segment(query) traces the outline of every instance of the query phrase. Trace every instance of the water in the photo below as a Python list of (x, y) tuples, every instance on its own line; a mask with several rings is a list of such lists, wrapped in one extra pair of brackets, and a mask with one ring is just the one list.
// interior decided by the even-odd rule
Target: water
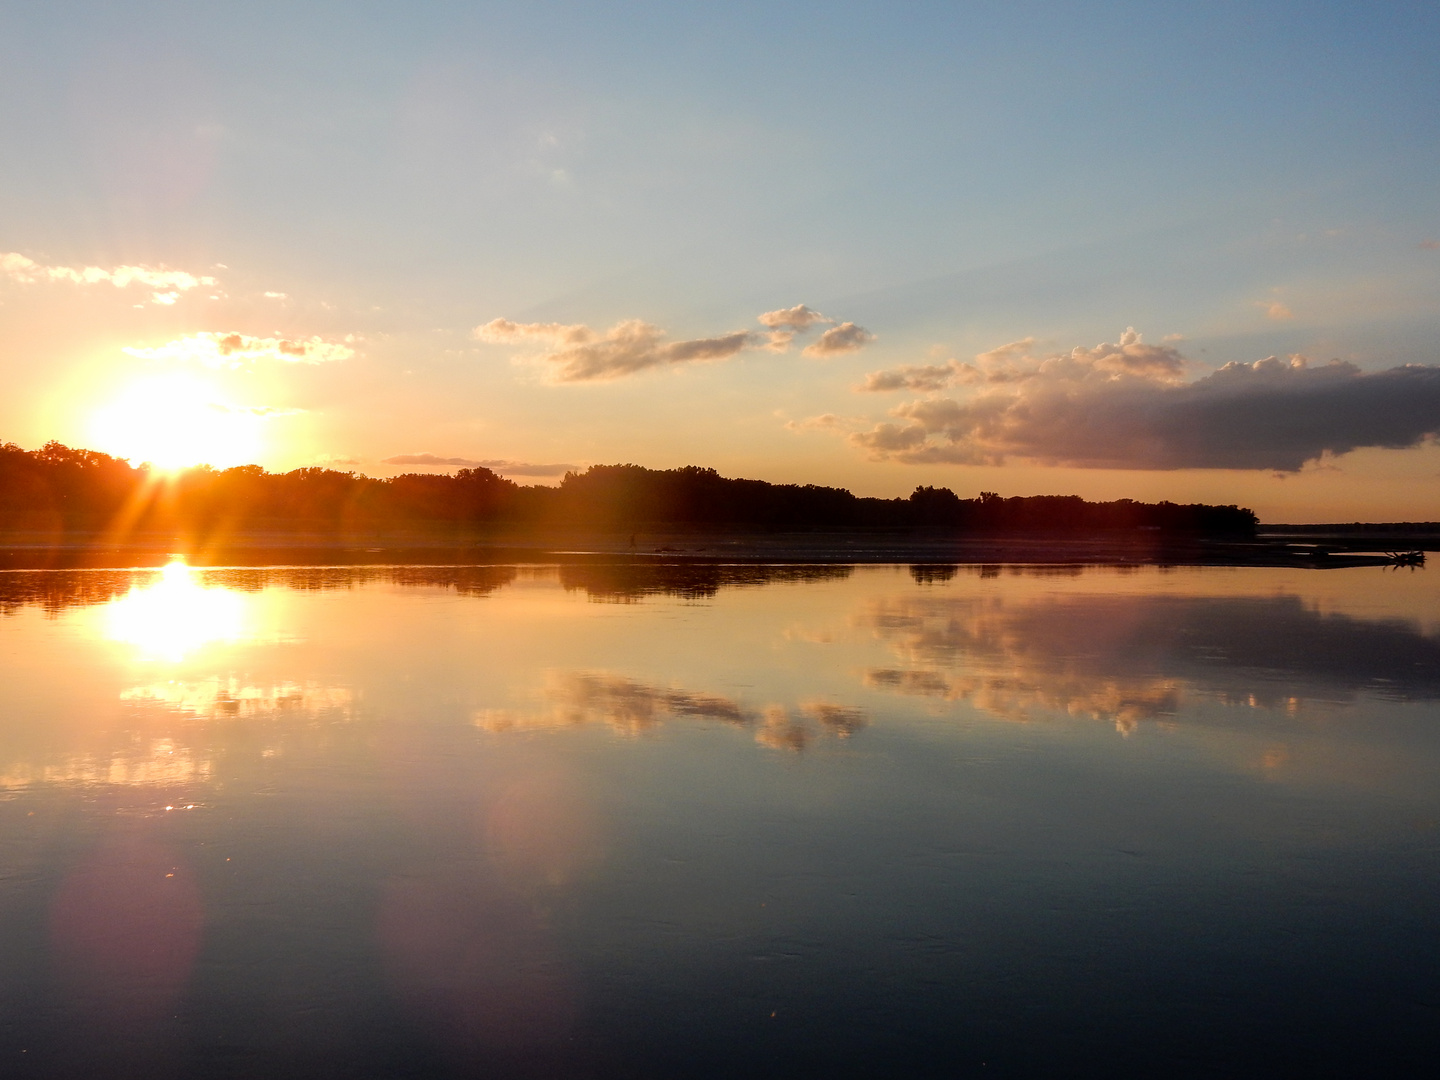
[(22, 1076), (859, 1076), (1406, 1072), (1440, 1051), (1440, 580), (1423, 572), (996, 568), (383, 568), (189, 571), (0, 573), (0, 1074)]

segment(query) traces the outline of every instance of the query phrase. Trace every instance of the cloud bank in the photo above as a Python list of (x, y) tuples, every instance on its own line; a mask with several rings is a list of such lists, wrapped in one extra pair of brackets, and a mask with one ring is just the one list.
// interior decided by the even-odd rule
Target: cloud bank
[(1404, 449), (1440, 434), (1440, 367), (1411, 365), (1370, 373), (1339, 360), (1317, 366), (1300, 356), (1231, 363), (1195, 381), (1185, 382), (1186, 359), (1171, 345), (1147, 345), (1132, 328), (1117, 342), (1041, 358), (1029, 355), (1029, 338), (976, 357), (976, 363), (900, 368), (870, 374), (862, 390), (934, 390), (963, 385), (977, 388), (963, 400), (936, 395), (905, 403), (890, 411), (895, 420), (849, 436), (874, 459), (911, 463), (1000, 464), (1011, 458), (1058, 466), (1158, 470), (1190, 468), (1260, 469), (1295, 473), (1307, 462), (1365, 447)]
[(123, 349), (126, 354), (140, 359), (199, 363), (211, 368), (236, 367), (262, 360), (296, 363), (318, 364), (349, 359), (355, 354), (346, 344), (325, 341), (317, 336), (306, 339), (257, 338), (235, 333), (200, 332), (154, 347), (127, 347)]
[(64, 266), (46, 266), (16, 252), (0, 253), (0, 274), (23, 284), (62, 282), (82, 285), (109, 284), (117, 288), (124, 288), (136, 284), (152, 289), (151, 301), (160, 304), (173, 304), (180, 293), (203, 286), (214, 287), (219, 283), (214, 277), (193, 275), (187, 272), (135, 265), (123, 265), (110, 269), (94, 266), (77, 268)]
[[(727, 360), (750, 348), (785, 353), (797, 334), (832, 320), (803, 304), (762, 314), (757, 319), (768, 331), (739, 330), (709, 338), (669, 341), (663, 329), (639, 319), (624, 320), (602, 333), (584, 324), (520, 323), (499, 317), (473, 329), (474, 338), (485, 343), (542, 347), (541, 360), (552, 365), (554, 380), (562, 383), (612, 380), (655, 368), (684, 363)], [(875, 339), (873, 334), (849, 321), (824, 332), (817, 341), (803, 350), (805, 355), (823, 357), (856, 351)]]
[(470, 459), (458, 457), (441, 457), (431, 453), (400, 454), (383, 460), (383, 464), (471, 468), (483, 467), (501, 475), (546, 477), (563, 475), (567, 472), (579, 470), (579, 466), (567, 463), (556, 463), (540, 464), (501, 459)]

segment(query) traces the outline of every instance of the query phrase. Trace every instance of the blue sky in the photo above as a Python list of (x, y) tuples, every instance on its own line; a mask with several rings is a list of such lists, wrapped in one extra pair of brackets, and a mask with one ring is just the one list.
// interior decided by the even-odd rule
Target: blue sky
[[(870, 494), (904, 494), (919, 482), (986, 490), (1242, 500), (1270, 517), (1417, 516), (1440, 469), (1425, 415), (1378, 436), (1371, 416), (1329, 439), (1312, 432), (1297, 470), (1282, 456), (1238, 454), (1239, 469), (1177, 453), (1079, 456), (1040, 437), (961, 427), (915, 429), (916, 401), (972, 402), (1000, 377), (890, 395), (855, 392), (869, 372), (948, 363), (1027, 339), (1025, 378), (1076, 347), (1118, 342), (1128, 327), (1183, 357), (1185, 381), (1273, 355), (1350, 363), (1354, 379), (1407, 364), (1434, 365), (1440, 310), (1440, 26), (1440, 10), (1421, 4), (524, 4), (57, 4), (0, 10), (0, 249), (31, 262), (0, 282), (0, 439), (95, 443), (97, 413), (190, 364), (161, 346), (205, 334), (343, 344), (349, 356), (315, 363), (258, 358), (209, 366), (173, 408), (250, 409), (251, 453), (272, 469), (323, 461), (385, 474), (394, 455), (537, 464), (712, 464), (729, 473), (843, 484)], [(763, 330), (756, 316), (804, 304), (828, 317), (781, 354), (755, 340), (736, 354), (682, 362), (656, 352), (635, 371), (576, 384), (556, 380), (550, 339), (478, 340), (474, 329), (496, 320), (590, 328), (596, 342), (624, 320), (641, 320), (678, 342)], [(174, 269), (215, 280), (154, 303), (136, 289), (47, 276), (50, 267)], [(825, 328), (853, 322), (874, 337), (856, 349), (806, 357), (799, 348)], [(910, 432), (909, 450), (878, 453), (868, 436), (885, 423)], [(1107, 396), (1144, 373), (1102, 367)], [(109, 449), (129, 455), (122, 422), (108, 424)], [(1168, 373), (1157, 402), (1186, 388)]]

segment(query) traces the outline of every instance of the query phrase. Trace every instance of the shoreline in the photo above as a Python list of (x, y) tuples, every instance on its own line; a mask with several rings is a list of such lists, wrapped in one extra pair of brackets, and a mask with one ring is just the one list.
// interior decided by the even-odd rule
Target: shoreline
[(94, 535), (0, 534), (0, 570), (155, 568), (179, 558), (196, 567), (569, 564), (610, 563), (664, 566), (730, 564), (856, 565), (873, 564), (948, 565), (983, 564), (1217, 566), (1275, 566), (1318, 569), (1360, 566), (1421, 566), (1426, 551), (1440, 551), (1440, 532), (1414, 532), (1375, 526), (1329, 530), (1281, 526), (1248, 539), (1145, 535), (1065, 537), (956, 535), (942, 531), (851, 530), (797, 533), (719, 532), (562, 532), (473, 535), (398, 534), (359, 536), (262, 533), (203, 538), (174, 535), (133, 536), (122, 542)]

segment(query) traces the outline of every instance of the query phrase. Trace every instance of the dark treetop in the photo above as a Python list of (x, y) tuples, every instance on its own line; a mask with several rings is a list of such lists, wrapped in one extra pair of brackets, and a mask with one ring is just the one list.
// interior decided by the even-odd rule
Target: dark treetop
[(906, 499), (860, 498), (846, 489), (722, 477), (714, 470), (695, 466), (658, 471), (635, 465), (596, 465), (580, 473), (567, 473), (558, 487), (521, 486), (484, 468), (462, 469), (453, 475), (406, 474), (384, 479), (312, 467), (272, 474), (253, 464), (221, 470), (201, 466), (167, 476), (94, 451), (75, 450), (54, 442), (35, 452), (0, 444), (0, 528), (78, 531), (110, 529), (141, 530), (176, 528), (320, 531), (442, 525), (457, 527), (507, 526), (628, 530), (659, 527), (689, 531), (733, 527), (780, 530), (941, 528), (981, 534), (1070, 535), (1142, 531), (1207, 536), (1251, 536), (1258, 525), (1254, 512), (1235, 506), (1117, 501), (1096, 504), (1074, 496), (1001, 497), (989, 491), (965, 500), (947, 488), (919, 487)]

